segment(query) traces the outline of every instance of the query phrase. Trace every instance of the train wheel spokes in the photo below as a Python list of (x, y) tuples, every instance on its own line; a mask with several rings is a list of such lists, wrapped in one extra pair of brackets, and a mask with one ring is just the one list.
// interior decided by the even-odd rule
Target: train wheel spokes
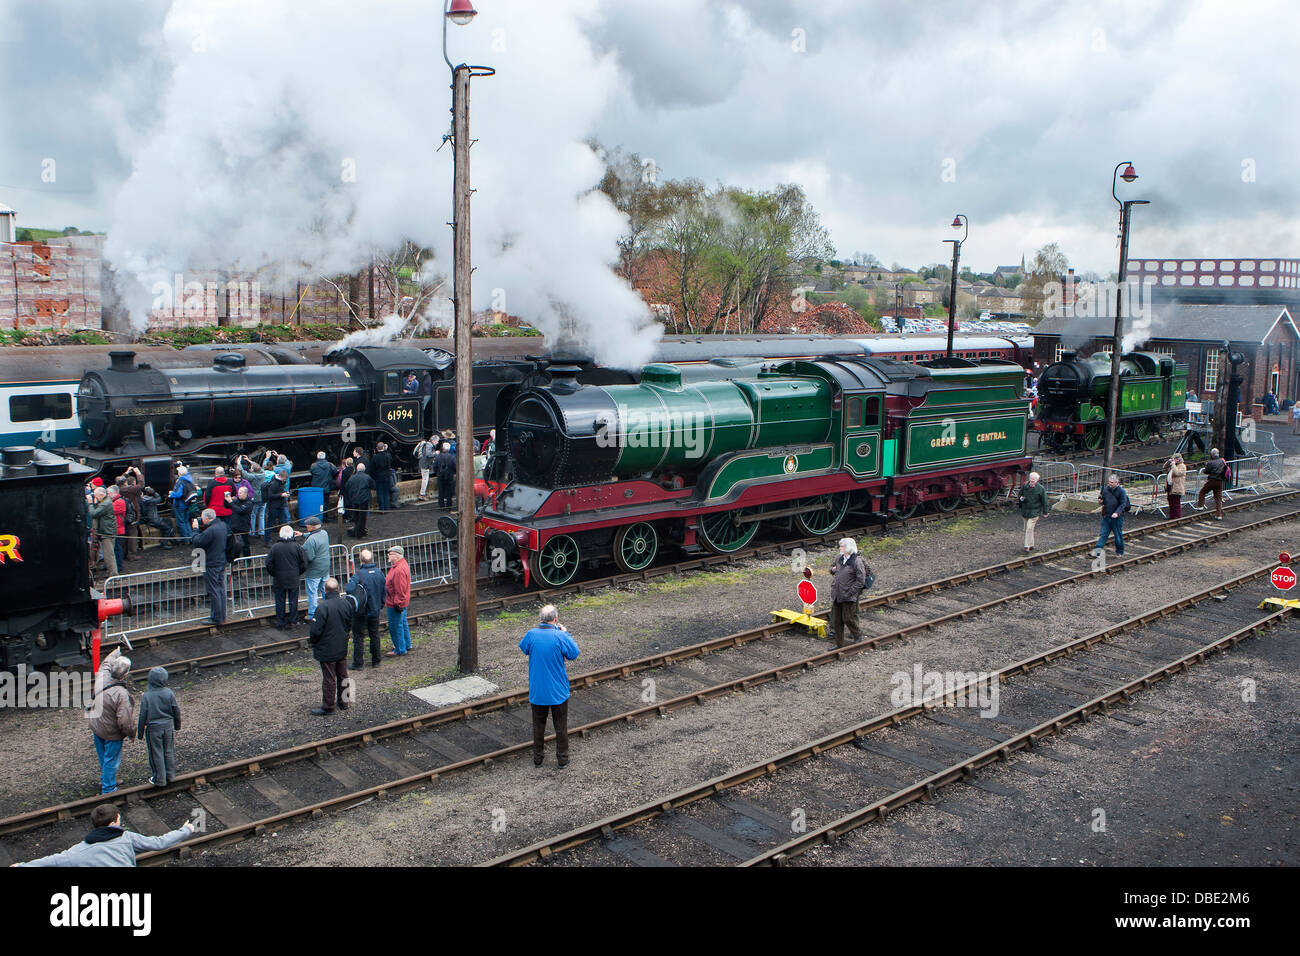
[(616, 565), (624, 572), (637, 572), (649, 567), (656, 557), (658, 549), (658, 535), (654, 527), (648, 523), (642, 522), (620, 528), (615, 535), (613, 543), (613, 554)]
[(985, 505), (992, 504), (998, 495), (998, 489), (994, 488), (983, 488), (977, 492), (976, 496), (978, 501)]
[(578, 572), (580, 553), (576, 543), (569, 535), (558, 535), (551, 538), (536, 552), (531, 555), (531, 575), (548, 587), (560, 587), (570, 582)]
[(1099, 425), (1088, 425), (1083, 436), (1083, 446), (1090, 451), (1098, 451), (1104, 442), (1105, 431), (1103, 426)]
[(739, 550), (747, 545), (757, 532), (759, 521), (739, 523), (736, 519), (758, 513), (756, 509), (739, 509), (732, 511), (711, 513), (700, 517), (697, 532), (697, 539), (706, 549), (715, 553), (729, 553)]
[(800, 505), (818, 504), (824, 506), (816, 510), (795, 515), (795, 525), (805, 535), (823, 535), (831, 533), (841, 524), (848, 510), (849, 496), (846, 492), (801, 500)]
[(1151, 421), (1147, 419), (1143, 419), (1134, 424), (1134, 432), (1136, 439), (1140, 442), (1145, 442), (1151, 437), (1152, 431)]
[(938, 510), (946, 513), (955, 510), (961, 501), (961, 494), (955, 494), (935, 499), (934, 498), (935, 505)]

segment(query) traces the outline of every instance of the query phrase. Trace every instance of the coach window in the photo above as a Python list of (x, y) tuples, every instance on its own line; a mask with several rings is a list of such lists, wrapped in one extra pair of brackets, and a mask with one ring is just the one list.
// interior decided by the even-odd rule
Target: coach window
[(862, 398), (850, 398), (848, 408), (848, 412), (846, 420), (846, 428), (856, 428), (861, 426), (862, 412)]
[(865, 415), (863, 423), (863, 427), (878, 427), (880, 424), (880, 399), (876, 397), (866, 399), (865, 406)]
[(10, 418), (11, 422), (34, 422), (48, 420), (66, 420), (72, 418), (72, 396), (66, 393), (34, 394), (12, 396), (9, 402)]

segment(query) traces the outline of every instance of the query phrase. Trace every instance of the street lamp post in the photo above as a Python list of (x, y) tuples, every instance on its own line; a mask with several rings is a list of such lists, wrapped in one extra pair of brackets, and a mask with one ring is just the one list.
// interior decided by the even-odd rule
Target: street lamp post
[(965, 230), (961, 240), (953, 239), (943, 241), (953, 243), (953, 255), (950, 280), (950, 297), (948, 313), (948, 321), (946, 359), (951, 360), (953, 356), (953, 341), (954, 335), (958, 268), (961, 246), (968, 236), (969, 223), (967, 216), (958, 213), (951, 224), (952, 228)]
[(895, 317), (896, 331), (902, 333), (905, 325), (902, 311), (903, 307), (902, 282), (896, 282), (895, 287)]
[(1143, 200), (1120, 200), (1116, 192), (1118, 178), (1130, 183), (1139, 178), (1131, 162), (1120, 162), (1115, 168), (1112, 179), (1112, 196), (1120, 207), (1120, 255), (1111, 358), (1110, 380), (1108, 394), (1108, 412), (1103, 464), (1103, 470), (1108, 472), (1112, 466), (1119, 406), (1120, 376), (1123, 330), (1122, 308), (1124, 287), (1127, 276), (1128, 242), (1131, 206), (1148, 203)]
[(452, 74), (452, 132), (454, 168), (453, 221), (453, 289), (456, 366), (455, 383), (456, 432), (458, 443), (456, 460), (458, 581), (458, 667), (463, 674), (478, 670), (476, 579), (477, 575), (473, 454), (474, 431), (472, 378), (473, 360), (471, 296), (470, 205), (471, 191), (469, 161), (469, 94), (471, 77), (492, 75), (495, 71), (485, 66), (453, 65), (447, 54), (447, 23), (468, 24), (476, 14), (470, 0), (444, 0), (443, 55)]

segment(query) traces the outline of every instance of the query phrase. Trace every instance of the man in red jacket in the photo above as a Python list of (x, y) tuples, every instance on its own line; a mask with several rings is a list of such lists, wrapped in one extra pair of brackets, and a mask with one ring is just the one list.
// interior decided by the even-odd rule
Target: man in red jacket
[(218, 466), (214, 472), (214, 481), (208, 488), (205, 495), (206, 507), (211, 508), (219, 518), (228, 519), (232, 513), (227, 497), (234, 498), (235, 490), (226, 477), (224, 468)]
[(394, 545), (388, 551), (390, 566), (385, 579), (385, 601), (389, 634), (395, 650), (388, 652), (388, 656), (403, 656), (410, 651), (411, 643), (410, 633), (407, 617), (407, 610), (410, 599), (410, 569), (404, 558), (404, 548), (399, 545)]

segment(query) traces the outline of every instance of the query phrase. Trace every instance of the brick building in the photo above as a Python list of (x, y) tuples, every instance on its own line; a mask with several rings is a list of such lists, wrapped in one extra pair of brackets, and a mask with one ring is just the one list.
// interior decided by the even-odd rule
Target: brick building
[[(1189, 368), (1188, 387), (1199, 394), (1216, 388), (1227, 371), (1224, 343), (1247, 356), (1240, 370), (1244, 378), (1241, 400), (1246, 405), (1260, 401), (1266, 392), (1273, 389), (1281, 400), (1300, 400), (1300, 333), (1286, 304), (1208, 304), (1166, 300), (1152, 303), (1150, 320), (1135, 331), (1133, 320), (1125, 319), (1125, 335), (1132, 333), (1141, 338), (1137, 348), (1171, 355)], [(1113, 342), (1114, 314), (1095, 316), (1052, 315), (1044, 318), (1034, 330), (1034, 359), (1041, 369), (1060, 359), (1062, 352), (1073, 348), (1082, 358), (1099, 351), (1109, 351)]]

